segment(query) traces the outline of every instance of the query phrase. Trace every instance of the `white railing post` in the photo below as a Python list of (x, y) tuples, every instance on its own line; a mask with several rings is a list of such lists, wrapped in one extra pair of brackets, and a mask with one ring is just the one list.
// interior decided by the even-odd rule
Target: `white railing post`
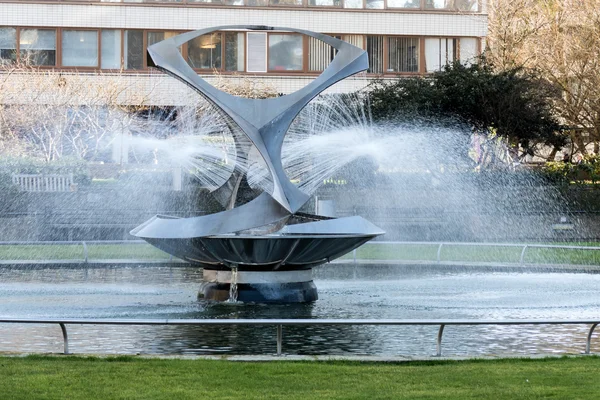
[(523, 265), (524, 263), (524, 258), (527, 248), (528, 250), (528, 245), (524, 245), (524, 246), (521, 253), (520, 258), (520, 264)]
[(68, 341), (68, 337), (66, 327), (64, 323), (59, 323), (62, 332), (63, 338), (64, 350), (64, 354), (69, 354)]
[(442, 337), (445, 325), (446, 324), (441, 324), (439, 329), (438, 332), (436, 346), (436, 356), (440, 357), (442, 353), (442, 346), (441, 348), (442, 341)]
[(85, 241), (80, 242), (82, 243), (84, 254), (84, 263), (88, 263), (88, 249), (87, 245)]
[(277, 326), (277, 355), (280, 356), (282, 355), (282, 338), (283, 334), (282, 330), (282, 326), (283, 325), (279, 324)]
[(591, 348), (591, 341), (592, 335), (594, 331), (598, 324), (599, 323), (596, 323), (592, 325), (588, 333), (586, 343), (586, 349), (585, 354), (590, 354)]

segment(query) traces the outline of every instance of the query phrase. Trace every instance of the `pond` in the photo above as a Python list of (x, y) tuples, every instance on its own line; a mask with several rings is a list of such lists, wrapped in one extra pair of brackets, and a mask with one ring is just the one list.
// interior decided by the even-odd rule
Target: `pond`
[[(469, 267), (395, 267), (389, 268), (324, 266), (315, 270), (315, 282), (319, 291), (319, 299), (316, 303), (277, 305), (213, 303), (196, 299), (202, 271), (192, 268), (153, 267), (82, 269), (16, 269), (0, 268), (0, 316), (18, 318), (229, 318), (267, 318), (456, 319), (592, 319), (600, 317), (600, 274), (494, 271)], [(140, 354), (273, 354), (276, 349), (275, 327), (245, 326), (133, 326), (69, 325), (70, 350), (74, 353)], [(385, 356), (414, 355), (426, 356), (435, 354), (437, 326), (318, 326), (304, 327), (284, 327), (284, 353), (291, 354), (366, 355)], [(582, 353), (589, 326), (527, 326), (447, 326), (444, 332), (443, 355), (527, 354), (542, 353)], [(0, 324), (0, 352), (62, 352), (62, 337), (58, 325)], [(592, 340), (592, 351), (600, 352), (600, 340)]]

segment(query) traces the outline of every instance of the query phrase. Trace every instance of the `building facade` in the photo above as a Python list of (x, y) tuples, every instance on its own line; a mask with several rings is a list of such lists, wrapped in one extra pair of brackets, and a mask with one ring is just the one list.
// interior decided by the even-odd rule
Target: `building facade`
[[(370, 67), (366, 73), (336, 85), (331, 91), (351, 91), (365, 86), (373, 78), (389, 78), (431, 73), (454, 59), (466, 62), (481, 53), (487, 29), (486, 0), (87, 0), (0, 0), (0, 62), (5, 65), (28, 64), (40, 69), (49, 69), (63, 71), (65, 76), (87, 74), (99, 80), (118, 75), (142, 85), (151, 84), (154, 89), (156, 102), (176, 103), (178, 89), (148, 69), (145, 49), (148, 45), (182, 32), (222, 25), (259, 25), (288, 27), (308, 30), (334, 35), (368, 51)], [(322, 42), (304, 36), (282, 32), (239, 31), (229, 30), (199, 37), (183, 46), (182, 53), (199, 74), (233, 80), (247, 77), (273, 85), (280, 93), (289, 93), (303, 86), (326, 68), (334, 55), (332, 49)]]

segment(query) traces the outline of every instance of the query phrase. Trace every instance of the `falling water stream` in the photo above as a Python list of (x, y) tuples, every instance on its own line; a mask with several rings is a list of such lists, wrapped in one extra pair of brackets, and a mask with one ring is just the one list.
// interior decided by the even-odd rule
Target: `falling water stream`
[(229, 298), (227, 301), (231, 303), (236, 303), (238, 298), (238, 268), (235, 266), (231, 268), (231, 277), (229, 294)]

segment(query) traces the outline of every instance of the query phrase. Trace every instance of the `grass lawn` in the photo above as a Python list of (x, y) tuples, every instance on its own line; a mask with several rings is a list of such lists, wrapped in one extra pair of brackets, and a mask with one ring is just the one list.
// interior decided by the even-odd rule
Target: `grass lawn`
[[(493, 262), (520, 263), (522, 247), (480, 246), (469, 246), (448, 244), (443, 246), (440, 255), (440, 261)], [(380, 244), (368, 243), (357, 249), (356, 259), (375, 260), (424, 260), (437, 261), (438, 244)], [(525, 254), (524, 263), (550, 264), (567, 264), (600, 265), (600, 250), (585, 250), (546, 248), (528, 248)], [(599, 242), (585, 243), (551, 243), (555, 245), (562, 244), (572, 246), (588, 246), (599, 247)], [(354, 255), (348, 254), (343, 259), (352, 259)]]
[(214, 360), (166, 360), (123, 357), (105, 359), (95, 358), (30, 356), (24, 358), (0, 357), (0, 399), (271, 399), (534, 399), (597, 399), (600, 392), (600, 381), (598, 377), (600, 358), (590, 357), (528, 360), (524, 359), (414, 362), (395, 364), (381, 363), (333, 362), (237, 362)]
[[(75, 244), (37, 245), (4, 245), (0, 246), (0, 260), (75, 260), (84, 258), (84, 250), (81, 242), (75, 242)], [(168, 259), (169, 255), (154, 247), (149, 244), (144, 243), (142, 244), (87, 244), (88, 252), (88, 259), (139, 259), (143, 260)]]
[[(396, 244), (392, 243), (378, 244), (368, 243), (357, 249), (357, 260), (374, 260), (437, 261), (438, 244)], [(41, 245), (6, 245), (0, 246), (0, 260), (80, 260), (84, 258), (83, 246), (79, 243), (73, 244)], [(449, 244), (443, 246), (440, 255), (441, 261), (470, 262), (494, 262), (519, 263), (522, 247), (474, 246), (466, 246)], [(146, 243), (140, 244), (87, 244), (89, 260), (123, 259), (152, 260), (169, 260), (169, 255)], [(600, 265), (600, 250), (589, 250), (528, 248), (525, 254), (524, 261), (528, 263), (539, 264), (565, 264)], [(564, 243), (565, 245), (600, 246), (598, 242), (591, 243)], [(354, 259), (351, 252), (342, 258), (347, 260)]]

